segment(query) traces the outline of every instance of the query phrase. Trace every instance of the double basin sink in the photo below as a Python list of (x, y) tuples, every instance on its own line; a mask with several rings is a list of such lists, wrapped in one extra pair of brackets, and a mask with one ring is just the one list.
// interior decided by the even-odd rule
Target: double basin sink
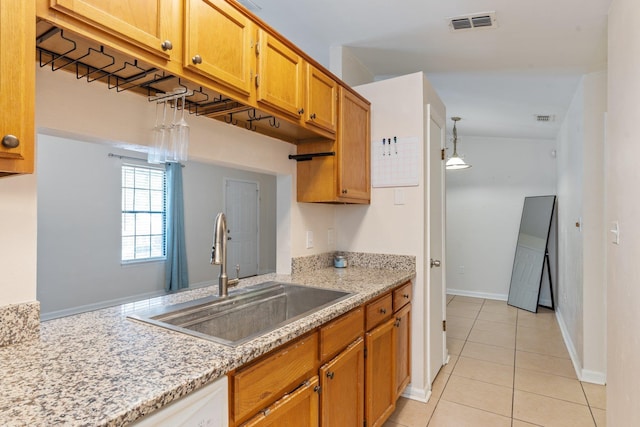
[(235, 347), (259, 336), (286, 325), (349, 297), (351, 293), (328, 289), (277, 282), (266, 282), (258, 285), (235, 290), (226, 298), (208, 297), (140, 313), (132, 314), (127, 317), (162, 327), (213, 341), (225, 345)]

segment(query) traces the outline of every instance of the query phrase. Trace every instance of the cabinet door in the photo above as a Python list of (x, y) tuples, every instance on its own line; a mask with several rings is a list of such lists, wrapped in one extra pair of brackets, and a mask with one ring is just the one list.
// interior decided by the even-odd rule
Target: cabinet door
[(395, 376), (395, 391), (396, 399), (400, 396), (410, 381), (411, 369), (410, 356), (411, 344), (410, 337), (411, 329), (410, 324), (411, 308), (411, 304), (407, 304), (399, 311), (394, 314), (395, 319), (394, 328), (396, 351)]
[(340, 90), (341, 94), (339, 130), (338, 137), (338, 186), (341, 198), (368, 203), (370, 198), (370, 106), (360, 98), (351, 92), (341, 87)]
[(396, 398), (395, 381), (395, 343), (394, 326), (395, 318), (392, 318), (366, 334), (366, 349), (367, 347), (365, 390), (366, 401), (365, 406), (365, 416), (368, 426), (374, 427), (381, 426), (394, 411)]
[(180, 41), (170, 39), (170, 30), (172, 15), (171, 10), (166, 9), (169, 5), (167, 1), (149, 0), (114, 0), (110, 1), (98, 0), (51, 0), (51, 8), (59, 12), (98, 27), (103, 31), (116, 36), (164, 59), (168, 59), (171, 47), (163, 43), (167, 40), (172, 44)]
[(218, 83), (226, 85), (245, 95), (249, 95), (251, 90), (252, 26), (251, 20), (223, 0), (187, 0), (185, 4), (185, 51), (184, 65), (190, 69), (214, 79)]
[(35, 52), (35, 5), (33, 1), (17, 0), (1, 0), (0, 5), (0, 112), (0, 176), (13, 173), (33, 173), (34, 155), (34, 138), (35, 68), (34, 62)]
[(338, 85), (335, 80), (315, 67), (311, 64), (306, 64), (306, 100), (304, 112), (305, 122), (310, 125), (328, 131), (332, 134), (336, 132), (337, 114), (337, 105)]
[(321, 426), (326, 427), (338, 426), (349, 427), (359, 427), (363, 425), (364, 417), (364, 341), (359, 337), (353, 344), (320, 369), (321, 399)]
[(256, 77), (257, 97), (258, 102), (279, 110), (293, 117), (299, 118), (303, 112), (302, 91), (302, 58), (290, 48), (282, 42), (265, 31), (260, 29), (259, 33), (258, 52), (258, 72)]
[(276, 402), (256, 416), (242, 425), (248, 427), (267, 427), (271, 426), (278, 427), (318, 427), (318, 404), (319, 398), (318, 377), (315, 376), (291, 393), (286, 395), (280, 400)]

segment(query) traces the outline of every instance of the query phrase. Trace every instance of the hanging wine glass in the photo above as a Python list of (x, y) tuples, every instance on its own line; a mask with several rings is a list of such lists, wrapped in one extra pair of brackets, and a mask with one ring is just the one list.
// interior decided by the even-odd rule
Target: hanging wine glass
[(181, 102), (182, 107), (181, 118), (179, 122), (175, 124), (174, 132), (175, 146), (175, 158), (177, 162), (188, 160), (188, 150), (190, 134), (190, 129), (185, 119), (186, 95), (185, 93), (182, 97)]
[(167, 135), (165, 126), (166, 114), (166, 102), (162, 102), (163, 106), (162, 111), (162, 121), (160, 121), (159, 106), (161, 102), (156, 102), (156, 116), (155, 125), (152, 131), (152, 138), (148, 153), (148, 163), (158, 164), (166, 162), (167, 144)]
[(179, 161), (176, 157), (178, 150), (179, 144), (179, 140), (177, 139), (176, 126), (176, 120), (177, 116), (178, 104), (177, 100), (174, 100), (173, 107), (173, 117), (170, 124), (166, 128), (168, 144), (167, 149), (167, 157), (166, 161), (173, 162)]

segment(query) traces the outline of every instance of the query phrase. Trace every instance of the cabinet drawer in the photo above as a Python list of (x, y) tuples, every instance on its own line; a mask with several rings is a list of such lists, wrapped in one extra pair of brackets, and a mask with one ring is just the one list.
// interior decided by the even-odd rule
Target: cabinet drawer
[(411, 301), (412, 297), (412, 282), (408, 282), (405, 284), (400, 286), (400, 287), (393, 291), (393, 308), (394, 312), (398, 310)]
[(332, 321), (320, 329), (320, 361), (324, 362), (334, 356), (353, 342), (360, 336), (364, 335), (364, 309), (360, 307), (346, 314), (339, 318)]
[(265, 408), (306, 379), (310, 377), (317, 367), (318, 341), (318, 333), (316, 332), (311, 335), (286, 346), (263, 360), (240, 370), (232, 376), (233, 400), (231, 407), (236, 425), (259, 410)]
[(390, 318), (392, 314), (392, 296), (390, 292), (372, 302), (366, 305), (366, 330), (370, 330), (383, 321)]

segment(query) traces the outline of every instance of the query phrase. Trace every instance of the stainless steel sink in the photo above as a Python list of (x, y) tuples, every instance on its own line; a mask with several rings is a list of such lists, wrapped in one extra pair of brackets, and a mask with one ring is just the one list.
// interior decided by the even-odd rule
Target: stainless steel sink
[(350, 293), (328, 289), (310, 287), (280, 282), (266, 282), (261, 284), (236, 290), (226, 298), (209, 297), (141, 313), (132, 314), (127, 317), (231, 346), (236, 346), (276, 329), (351, 296)]

